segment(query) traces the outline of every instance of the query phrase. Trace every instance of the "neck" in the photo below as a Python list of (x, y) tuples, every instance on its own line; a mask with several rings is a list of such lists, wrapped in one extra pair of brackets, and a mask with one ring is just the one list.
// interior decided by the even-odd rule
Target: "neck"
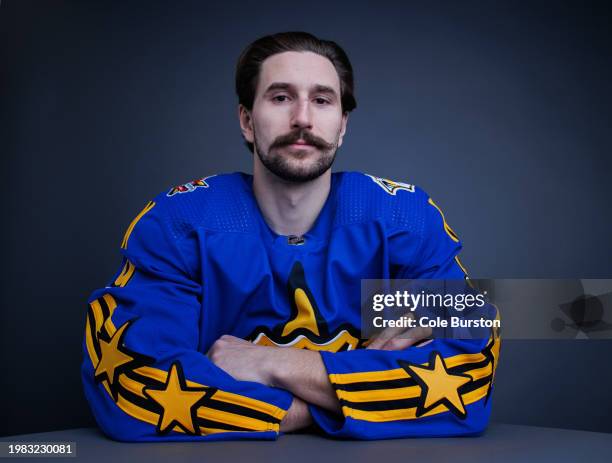
[(274, 232), (280, 235), (293, 235), (302, 236), (311, 229), (325, 203), (329, 193), (331, 184), (331, 168), (319, 177), (311, 181), (303, 183), (294, 183), (283, 180), (271, 172), (262, 164), (257, 155), (254, 155), (254, 166), (253, 189), (259, 207), (266, 222)]

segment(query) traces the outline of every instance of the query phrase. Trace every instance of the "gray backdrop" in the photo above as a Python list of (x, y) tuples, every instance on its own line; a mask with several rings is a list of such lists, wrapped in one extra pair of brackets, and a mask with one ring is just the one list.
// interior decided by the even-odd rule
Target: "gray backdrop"
[[(0, 341), (0, 435), (51, 430), (94, 424), (80, 387), (79, 368), (87, 295), (107, 282), (120, 263), (118, 247), (127, 224), (154, 194), (199, 176), (237, 170), (250, 171), (251, 158), (240, 138), (233, 85), (235, 59), (244, 46), (261, 35), (284, 30), (306, 30), (338, 42), (347, 50), (355, 69), (358, 109), (350, 116), (348, 132), (334, 168), (361, 171), (417, 184), (429, 191), (464, 242), (463, 260), (474, 278), (612, 278), (610, 198), (612, 93), (610, 8), (603, 3), (575, 2), (334, 2), (313, 0), (303, 3), (238, 1), (213, 2), (31, 1), (4, 0), (0, 3), (2, 204), (3, 209)], [(508, 341), (503, 344), (494, 397), (493, 419), (499, 421), (612, 432), (611, 341)]]

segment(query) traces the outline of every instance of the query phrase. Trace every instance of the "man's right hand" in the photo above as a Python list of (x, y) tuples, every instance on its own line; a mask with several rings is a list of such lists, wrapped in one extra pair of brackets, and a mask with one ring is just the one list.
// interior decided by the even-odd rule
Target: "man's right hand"
[[(406, 328), (387, 327), (380, 333), (371, 340), (365, 349), (373, 349), (393, 351), (405, 349), (427, 339), (432, 333), (431, 328), (420, 327)], [(421, 345), (429, 344), (430, 340)], [(405, 315), (412, 317), (411, 313)]]
[(280, 424), (280, 432), (290, 432), (302, 429), (312, 424), (313, 421), (308, 408), (308, 404), (294, 395), (293, 401), (286, 415)]

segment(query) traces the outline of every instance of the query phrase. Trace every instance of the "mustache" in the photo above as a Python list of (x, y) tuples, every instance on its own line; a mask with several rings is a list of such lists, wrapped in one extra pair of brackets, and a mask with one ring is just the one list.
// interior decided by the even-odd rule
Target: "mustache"
[(333, 143), (329, 143), (323, 139), (314, 135), (310, 132), (303, 129), (300, 129), (278, 137), (274, 140), (269, 149), (290, 145), (297, 142), (299, 139), (304, 140), (308, 144), (322, 150), (329, 150), (333, 149), (334, 145)]

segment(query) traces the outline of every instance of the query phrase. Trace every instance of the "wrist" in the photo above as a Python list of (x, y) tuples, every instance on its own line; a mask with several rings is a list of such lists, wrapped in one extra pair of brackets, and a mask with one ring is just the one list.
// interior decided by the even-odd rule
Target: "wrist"
[(264, 367), (266, 375), (267, 384), (271, 387), (286, 389), (285, 384), (285, 374), (287, 370), (286, 362), (283, 361), (283, 357), (284, 351), (289, 350), (289, 348), (274, 347), (270, 347), (270, 355), (266, 356), (266, 363)]

